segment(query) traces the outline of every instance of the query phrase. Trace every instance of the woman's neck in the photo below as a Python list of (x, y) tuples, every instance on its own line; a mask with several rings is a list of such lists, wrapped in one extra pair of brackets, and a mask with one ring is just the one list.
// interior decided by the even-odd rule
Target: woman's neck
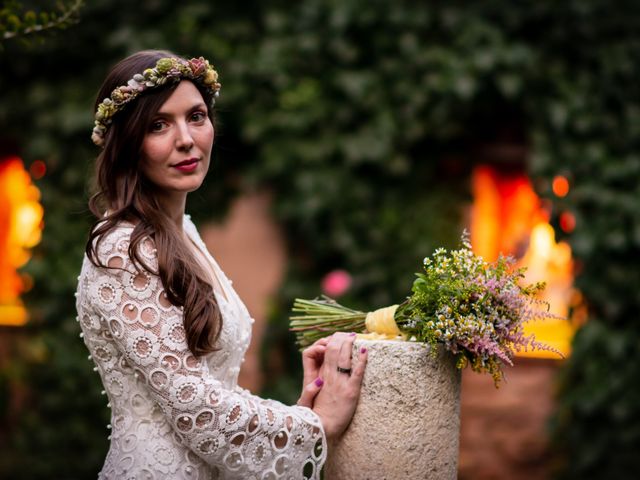
[(159, 199), (159, 202), (165, 213), (174, 223), (180, 232), (183, 232), (183, 220), (186, 204), (186, 194), (184, 194), (179, 196), (165, 197)]

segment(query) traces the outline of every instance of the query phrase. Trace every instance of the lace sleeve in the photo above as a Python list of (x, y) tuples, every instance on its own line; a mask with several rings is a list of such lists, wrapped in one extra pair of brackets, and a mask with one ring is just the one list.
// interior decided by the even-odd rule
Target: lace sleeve
[[(266, 402), (237, 388), (229, 389), (211, 374), (206, 362), (193, 356), (187, 348), (181, 309), (169, 304), (159, 277), (136, 269), (127, 255), (131, 230), (119, 228), (102, 238), (98, 251), (99, 259), (111, 268), (93, 268), (89, 283), (89, 299), (96, 313), (103, 318), (115, 347), (146, 387), (154, 401), (159, 405), (178, 438), (183, 444), (206, 462), (224, 470), (234, 478), (247, 478), (258, 472), (273, 472), (273, 478), (319, 478), (327, 449), (325, 436), (319, 418), (308, 408), (284, 405), (273, 401)], [(140, 253), (154, 270), (157, 265), (152, 241), (147, 239), (141, 243)]]

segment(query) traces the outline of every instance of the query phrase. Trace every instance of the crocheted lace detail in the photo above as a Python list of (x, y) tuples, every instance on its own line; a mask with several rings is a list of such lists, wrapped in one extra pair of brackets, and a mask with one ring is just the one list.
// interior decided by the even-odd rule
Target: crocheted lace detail
[[(210, 478), (256, 480), (318, 478), (328, 450), (319, 417), (310, 409), (262, 399), (237, 386), (238, 375), (245, 351), (249, 345), (252, 319), (226, 277), (208, 253), (194, 225), (185, 217), (184, 230), (211, 262), (225, 294), (215, 294), (224, 320), (217, 351), (203, 358), (195, 358), (187, 348), (181, 308), (169, 304), (159, 277), (136, 269), (127, 254), (132, 226), (124, 223), (102, 238), (98, 250), (100, 260), (113, 269), (96, 268), (85, 256), (79, 280), (76, 304), (83, 337), (102, 380), (112, 410), (110, 448), (99, 478), (110, 479)], [(152, 239), (144, 239), (139, 252), (152, 268), (157, 268), (157, 259)]]

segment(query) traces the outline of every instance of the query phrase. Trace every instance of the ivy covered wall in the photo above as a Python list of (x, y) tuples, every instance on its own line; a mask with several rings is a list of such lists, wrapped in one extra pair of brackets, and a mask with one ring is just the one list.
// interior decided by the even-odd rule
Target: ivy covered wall
[[(26, 163), (43, 158), (49, 170), (39, 183), (46, 212), (44, 238), (25, 270), (35, 278), (35, 288), (25, 297), (33, 317), (13, 344), (13, 359), (0, 371), (0, 392), (28, 391), (28, 400), (20, 406), (0, 401), (1, 427), (0, 476), (86, 478), (97, 473), (107, 446), (107, 404), (74, 322), (74, 291), (88, 224), (86, 180), (96, 153), (89, 139), (92, 98), (109, 66), (127, 54), (143, 48), (164, 48), (212, 59), (222, 76), (215, 157), (207, 184), (190, 199), (188, 209), (200, 221), (221, 216), (235, 192), (264, 187), (274, 191), (274, 216), (285, 227), (291, 258), (287, 280), (274, 311), (266, 349), (294, 352), (292, 337), (286, 334), (286, 311), (295, 295), (315, 296), (320, 276), (334, 268), (348, 269), (355, 279), (347, 301), (361, 307), (383, 305), (406, 294), (419, 261), (438, 245), (453, 246), (464, 224), (463, 209), (469, 198), (468, 176), (478, 144), (516, 141), (528, 146), (529, 169), (541, 196), (551, 196), (549, 178), (560, 173), (570, 178), (570, 195), (554, 202), (553, 221), (561, 210), (574, 213), (577, 227), (568, 238), (579, 266), (576, 282), (589, 303), (590, 320), (575, 338), (574, 352), (562, 372), (558, 411), (553, 420), (559, 476), (566, 478), (614, 478), (627, 476), (637, 464), (635, 452), (640, 442), (640, 328), (638, 320), (640, 270), (633, 267), (640, 245), (639, 186), (640, 99), (636, 82), (640, 75), (640, 8), (632, 1), (574, 0), (563, 2), (412, 2), (312, 0), (297, 2), (182, 2), (95, 0), (82, 7), (79, 23), (31, 47), (11, 40), (0, 53), (0, 143), (17, 143)], [(298, 387), (295, 368), (265, 392), (289, 400)]]

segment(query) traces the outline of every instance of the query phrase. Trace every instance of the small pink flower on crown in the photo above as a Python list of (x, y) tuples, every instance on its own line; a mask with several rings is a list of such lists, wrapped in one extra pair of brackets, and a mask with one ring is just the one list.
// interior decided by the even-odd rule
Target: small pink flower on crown
[(206, 60), (202, 57), (198, 57), (200, 58), (194, 58), (188, 61), (188, 63), (192, 71), (194, 76), (198, 76), (202, 74), (205, 70), (206, 66)]

